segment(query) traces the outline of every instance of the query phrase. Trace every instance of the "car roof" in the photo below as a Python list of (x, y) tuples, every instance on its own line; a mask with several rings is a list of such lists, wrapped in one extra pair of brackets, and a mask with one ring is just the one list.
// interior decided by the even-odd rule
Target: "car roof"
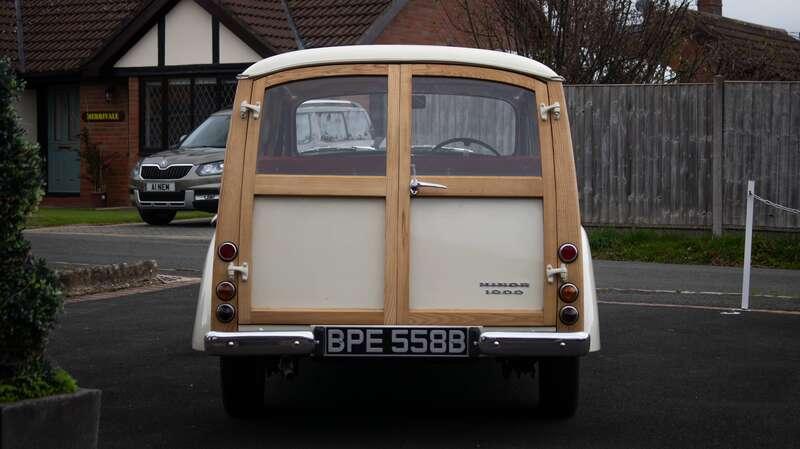
[(505, 52), (471, 48), (440, 46), (410, 45), (357, 45), (317, 48), (283, 53), (256, 62), (239, 75), (239, 79), (255, 78), (289, 69), (322, 65), (356, 63), (440, 63), (494, 68), (522, 73), (546, 80), (563, 81), (562, 77), (545, 65), (532, 59)]

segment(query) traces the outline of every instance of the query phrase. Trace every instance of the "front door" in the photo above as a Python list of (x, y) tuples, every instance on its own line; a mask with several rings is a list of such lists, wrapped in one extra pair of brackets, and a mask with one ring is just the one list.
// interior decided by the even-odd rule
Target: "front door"
[[(237, 278), (237, 324), (369, 324), (555, 325), (555, 287), (545, 282), (545, 265), (556, 265), (555, 204), (551, 133), (549, 124), (538, 117), (538, 103), (547, 101), (547, 85), (531, 78), (496, 70), (438, 65), (385, 65), (377, 64), (296, 69), (253, 81), (240, 81), (235, 105), (245, 101), (261, 107), (257, 119), (254, 113), (232, 119), (216, 243), (228, 240), (239, 243), (238, 265), (248, 263), (248, 279)], [(227, 277), (226, 264), (216, 261), (215, 283)], [(214, 323), (215, 330), (235, 330), (235, 324)]]
[(78, 86), (61, 85), (48, 88), (48, 136), (47, 147), (48, 193), (80, 193), (80, 127), (79, 94)]

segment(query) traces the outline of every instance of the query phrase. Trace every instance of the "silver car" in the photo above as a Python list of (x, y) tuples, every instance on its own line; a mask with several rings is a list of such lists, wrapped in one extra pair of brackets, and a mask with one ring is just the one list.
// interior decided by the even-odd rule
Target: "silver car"
[(220, 182), (224, 164), (225, 149), (230, 122), (231, 110), (225, 110), (213, 114), (190, 134), (183, 139), (177, 148), (153, 154), (140, 160), (131, 173), (130, 190), (131, 200), (138, 210), (142, 220), (153, 225), (165, 225), (171, 222), (179, 210), (198, 210), (215, 213), (218, 206)]

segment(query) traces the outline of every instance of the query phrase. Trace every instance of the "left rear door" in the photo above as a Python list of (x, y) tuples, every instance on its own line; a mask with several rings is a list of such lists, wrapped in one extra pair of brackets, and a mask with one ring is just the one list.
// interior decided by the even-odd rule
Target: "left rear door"
[[(261, 105), (259, 120), (249, 119), (241, 180), (240, 245), (239, 263), (248, 262), (250, 276), (247, 282), (238, 281), (238, 324), (381, 324), (394, 322), (396, 312), (396, 256), (394, 251), (397, 225), (397, 113), (399, 109), (397, 89), (390, 86), (399, 82), (399, 68), (386, 65), (342, 66), (296, 69), (254, 81), (249, 103)], [(225, 183), (229, 181), (226, 165)]]

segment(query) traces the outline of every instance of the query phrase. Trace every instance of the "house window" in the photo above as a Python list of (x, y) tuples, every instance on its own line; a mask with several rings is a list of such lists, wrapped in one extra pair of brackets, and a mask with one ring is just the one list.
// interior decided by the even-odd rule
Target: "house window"
[(141, 93), (142, 122), (140, 155), (146, 155), (167, 149), (179, 143), (180, 137), (189, 133), (213, 113), (222, 109), (231, 108), (235, 94), (236, 80), (229, 77), (172, 77), (170, 78), (146, 78), (142, 80)]

